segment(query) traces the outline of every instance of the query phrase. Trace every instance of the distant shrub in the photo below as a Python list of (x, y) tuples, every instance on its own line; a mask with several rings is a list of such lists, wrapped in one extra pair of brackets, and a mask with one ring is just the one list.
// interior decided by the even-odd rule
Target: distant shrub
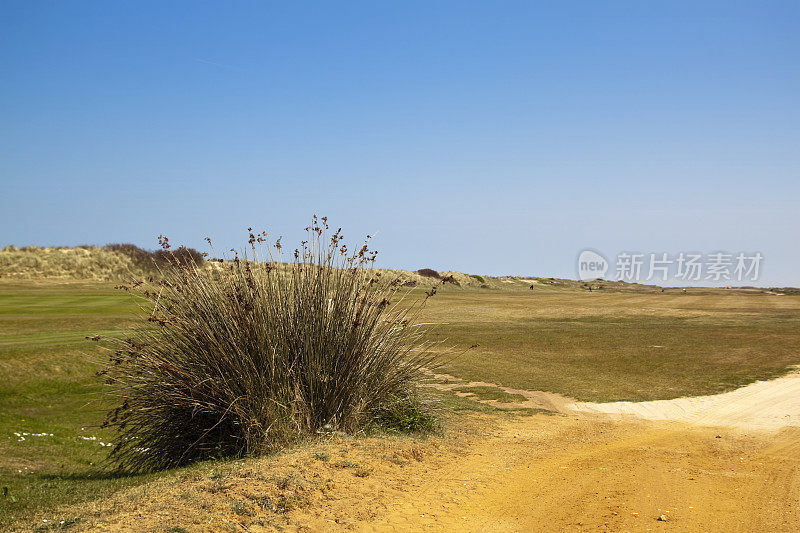
[(202, 264), (205, 260), (202, 253), (192, 248), (181, 246), (174, 250), (157, 250), (154, 254), (155, 262), (160, 266), (186, 266), (193, 265), (198, 266)]
[[(250, 234), (248, 257), (236, 257), (215, 269), (198, 268), (195, 263), (175, 260), (176, 268), (164, 269), (156, 281), (140, 284), (135, 290), (150, 301), (145, 321), (122, 336), (103, 340), (111, 352), (109, 365), (98, 372), (118, 402), (105, 421), (119, 433), (109, 459), (124, 471), (150, 471), (220, 456), (239, 456), (273, 451), (302, 436), (338, 430), (349, 432), (377, 424), (403, 430), (417, 430), (428, 423), (420, 402), (413, 402), (422, 367), (431, 368), (437, 361), (423, 329), (412, 324), (422, 302), (412, 306), (391, 304), (401, 282), (370, 270), (376, 255), (365, 245), (349, 253), (339, 230), (328, 238), (326, 218), (314, 219), (308, 238), (288, 263), (281, 263), (281, 242), (268, 242), (266, 233)], [(173, 254), (165, 238), (162, 242), (165, 255)]]
[(436, 271), (432, 269), (428, 268), (424, 268), (416, 271), (416, 273), (424, 277), (429, 277), (441, 280), (442, 276)]
[(187, 266), (191, 264), (200, 265), (204, 262), (204, 257), (202, 253), (192, 248), (182, 246), (174, 250), (160, 249), (154, 252), (143, 249), (131, 243), (112, 243), (105, 246), (107, 250), (118, 252), (127, 256), (136, 267), (146, 271), (154, 270), (158, 267), (180, 265)]
[(766, 290), (773, 292), (789, 295), (789, 294), (796, 295), (800, 294), (800, 288), (790, 287), (774, 287)]
[(460, 287), (461, 285), (460, 284), (452, 274), (449, 275), (443, 276), (442, 275), (441, 280), (442, 284), (449, 283)]
[(141, 248), (131, 243), (111, 243), (104, 246), (104, 248), (108, 250), (121, 253), (127, 256), (131, 261), (134, 266), (144, 270), (150, 270), (154, 269), (155, 259), (153, 252)]
[(473, 278), (484, 285), (485, 282), (485, 278), (479, 275), (478, 275), (473, 274), (469, 276)]

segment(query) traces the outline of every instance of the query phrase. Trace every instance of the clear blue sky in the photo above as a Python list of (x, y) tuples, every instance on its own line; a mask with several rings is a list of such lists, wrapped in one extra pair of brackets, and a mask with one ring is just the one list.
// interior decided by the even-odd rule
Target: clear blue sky
[(605, 252), (760, 251), (765, 255), (761, 285), (800, 285), (800, 2), (321, 2), (12, 2), (0, 1), (0, 246), (130, 242), (153, 248), (159, 233), (202, 249), (205, 235), (228, 247), (244, 245), (247, 226), (267, 229), (295, 242), (312, 213), (325, 214), (352, 239), (376, 231), (383, 266), (575, 277), (575, 257), (586, 246)]

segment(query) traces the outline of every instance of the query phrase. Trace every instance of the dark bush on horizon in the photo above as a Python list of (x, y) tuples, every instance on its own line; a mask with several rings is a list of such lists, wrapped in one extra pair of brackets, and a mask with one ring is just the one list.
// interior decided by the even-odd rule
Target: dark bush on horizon
[(162, 249), (154, 252), (155, 263), (160, 266), (186, 266), (193, 265), (198, 266), (202, 264), (205, 260), (202, 253), (192, 248), (181, 246), (174, 250), (166, 250)]
[[(425, 427), (430, 419), (417, 399), (416, 390), (422, 369), (437, 363), (423, 330), (412, 323), (423, 299), (414, 304), (403, 301), (398, 279), (387, 279), (372, 268), (376, 254), (366, 244), (351, 253), (342, 242), (341, 229), (329, 236), (326, 218), (314, 219), (306, 240), (287, 263), (281, 263), (281, 241), (270, 242), (266, 233), (250, 234), (249, 249), (244, 256), (212, 263), (213, 268), (198, 268), (194, 262), (174, 261), (178, 268), (163, 268), (156, 282), (137, 284), (137, 289), (147, 300), (145, 322), (119, 339), (101, 339), (110, 351), (110, 364), (97, 372), (108, 385), (115, 404), (104, 423), (118, 432), (109, 460), (124, 471), (153, 471), (214, 457), (269, 453), (303, 437), (333, 430), (351, 432), (377, 424), (400, 430)], [(173, 254), (167, 240), (162, 240), (163, 254)]]
[(155, 259), (152, 252), (143, 249), (131, 243), (112, 243), (105, 245), (105, 249), (121, 253), (127, 256), (136, 267), (146, 270), (152, 270), (154, 267), (154, 263)]
[(191, 263), (198, 265), (202, 264), (205, 260), (203, 254), (195, 249), (182, 246), (174, 250), (170, 250), (160, 249), (155, 252), (143, 249), (134, 244), (128, 243), (111, 243), (103, 247), (109, 250), (118, 252), (128, 256), (133, 264), (140, 269), (148, 271), (156, 270), (161, 267), (178, 264), (187, 265)]
[(416, 273), (424, 277), (429, 277), (441, 280), (442, 278), (441, 274), (435, 270), (428, 268), (424, 268), (416, 271)]

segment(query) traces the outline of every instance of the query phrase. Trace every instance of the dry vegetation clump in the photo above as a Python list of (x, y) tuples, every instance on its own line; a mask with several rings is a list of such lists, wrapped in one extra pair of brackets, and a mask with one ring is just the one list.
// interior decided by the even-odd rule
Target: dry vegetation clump
[(428, 268), (424, 268), (416, 271), (416, 273), (424, 277), (428, 277), (436, 279), (441, 280), (442, 278), (441, 274), (435, 270)]
[(133, 244), (127, 243), (114, 243), (105, 245), (105, 249), (121, 253), (129, 257), (132, 263), (142, 271), (147, 272), (156, 271), (159, 267), (172, 266), (176, 264), (187, 265), (192, 264), (199, 266), (203, 264), (205, 259), (202, 253), (192, 248), (181, 246), (173, 250), (169, 249), (161, 249), (154, 251), (145, 250)]
[(109, 243), (104, 248), (111, 251), (117, 252), (129, 258), (133, 265), (143, 271), (152, 269), (154, 265), (154, 257), (152, 252), (141, 248), (133, 244), (127, 243)]
[[(305, 436), (336, 431), (352, 432), (377, 423), (403, 430), (419, 429), (431, 423), (415, 394), (421, 368), (433, 366), (436, 361), (423, 329), (412, 323), (422, 301), (408, 303), (397, 293), (402, 282), (371, 269), (376, 253), (365, 244), (352, 253), (342, 241), (341, 229), (329, 236), (326, 219), (314, 220), (307, 237), (288, 263), (281, 263), (281, 242), (270, 242), (265, 232), (250, 235), (248, 252), (229, 261), (216, 260), (216, 269), (201, 269), (193, 262), (173, 261), (178, 268), (162, 268), (154, 282), (134, 284), (134, 289), (148, 300), (146, 322), (119, 339), (106, 339), (112, 352), (110, 365), (98, 372), (107, 383), (117, 403), (105, 422), (120, 433), (109, 458), (122, 470), (143, 471), (172, 467), (211, 457), (256, 454), (272, 451)], [(162, 239), (163, 253), (173, 255), (168, 240)]]
[(192, 265), (198, 266), (202, 265), (205, 259), (203, 254), (195, 249), (183, 246), (179, 246), (176, 250), (157, 250), (153, 253), (154, 259), (157, 266)]

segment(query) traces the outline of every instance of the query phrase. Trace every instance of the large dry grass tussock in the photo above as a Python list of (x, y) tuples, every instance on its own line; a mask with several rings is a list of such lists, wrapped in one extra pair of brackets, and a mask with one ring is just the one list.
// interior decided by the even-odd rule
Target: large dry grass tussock
[(421, 300), (406, 303), (401, 281), (370, 269), (376, 255), (366, 245), (349, 252), (338, 231), (328, 238), (325, 218), (308, 228), (309, 235), (288, 263), (281, 261), (281, 243), (269, 243), (266, 234), (250, 234), (250, 248), (246, 256), (218, 262), (216, 268), (204, 269), (191, 262), (163, 270), (154, 282), (137, 284), (136, 289), (147, 299), (142, 324), (120, 338), (108, 339), (112, 364), (99, 372), (117, 403), (106, 421), (119, 432), (111, 458), (123, 470), (154, 470), (217, 456), (240, 456), (271, 451), (304, 436), (331, 431), (353, 432), (378, 423), (397, 429), (414, 429), (431, 423), (415, 393), (422, 369), (436, 366), (433, 345), (426, 340), (425, 329), (414, 324)]

